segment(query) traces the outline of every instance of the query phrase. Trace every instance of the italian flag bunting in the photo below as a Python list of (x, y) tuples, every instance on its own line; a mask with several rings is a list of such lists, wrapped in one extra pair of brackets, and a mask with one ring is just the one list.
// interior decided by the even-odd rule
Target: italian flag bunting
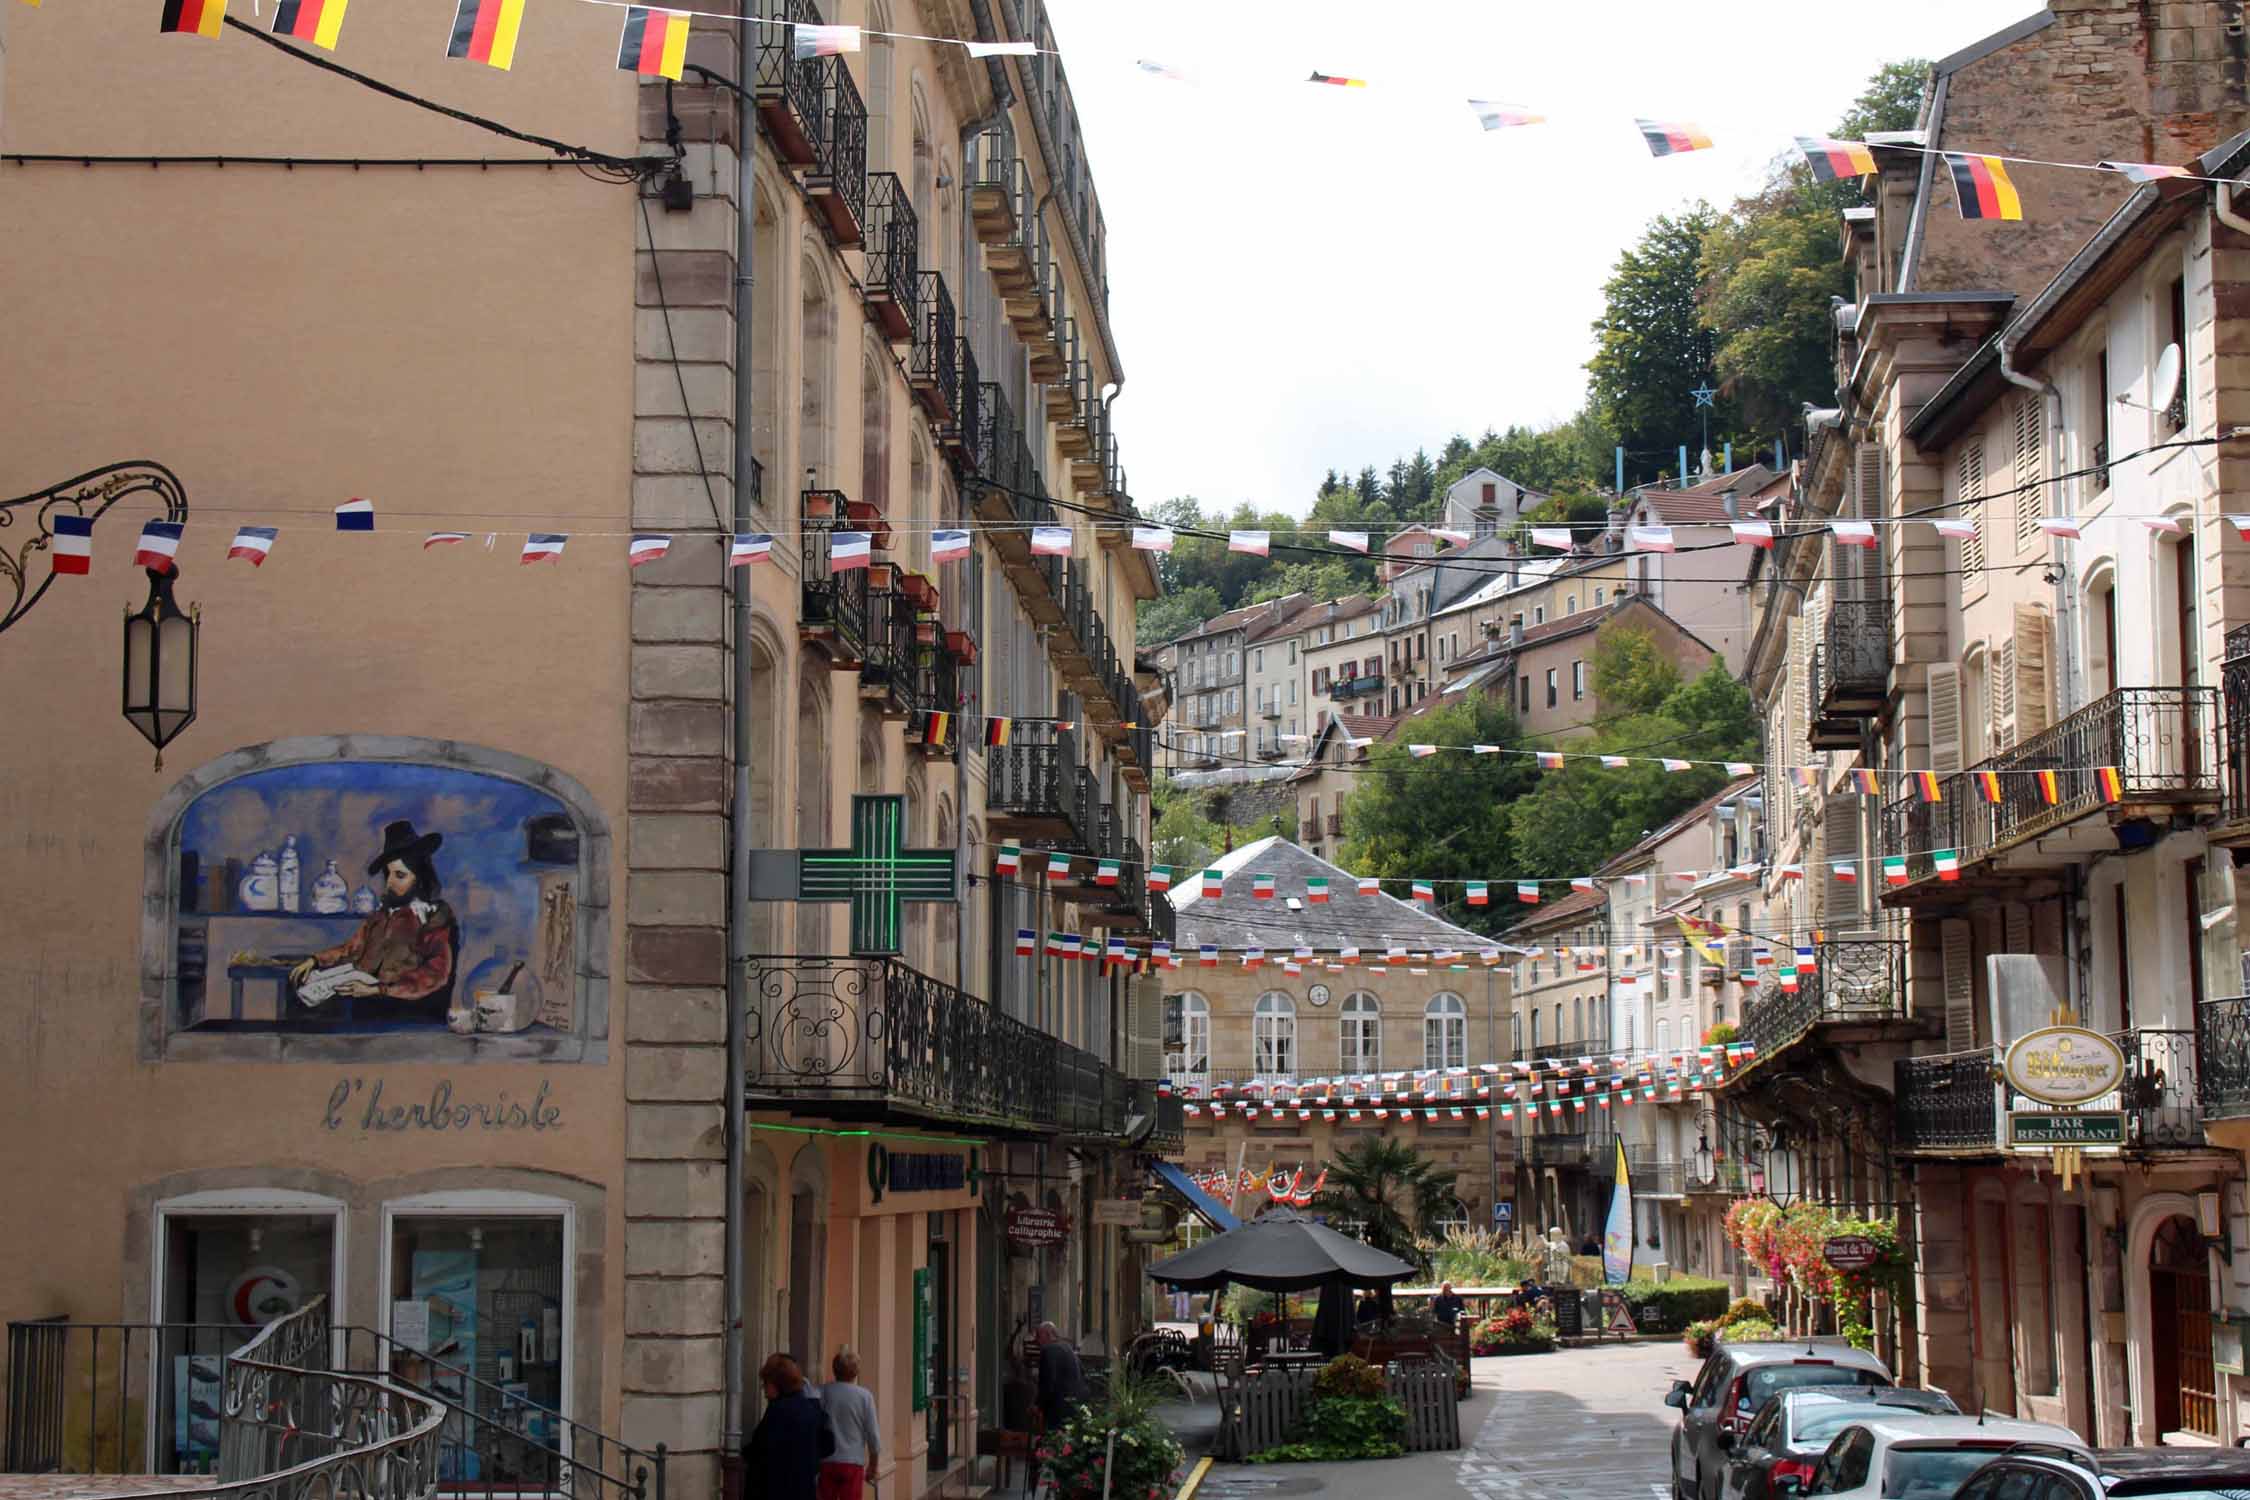
[(1021, 862), (1021, 850), (1019, 845), (1011, 842), (1002, 845), (995, 862), (996, 873), (1013, 875), (1019, 870)]
[(1484, 906), (1489, 904), (1489, 883), (1484, 881), (1467, 881), (1466, 896), (1467, 904), (1471, 906)]
[(1959, 858), (1956, 850), (1947, 849), (1934, 852), (1933, 859), (1935, 869), (1941, 881), (1957, 881), (1959, 877)]
[(1150, 890), (1156, 892), (1168, 891), (1172, 883), (1172, 868), (1168, 865), (1155, 865), (1150, 870), (1147, 883)]
[(1306, 898), (1309, 903), (1326, 903), (1329, 899), (1327, 878), (1323, 877), (1311, 877), (1306, 880)]
[(1895, 885), (1904, 885), (1908, 880), (1906, 861), (1903, 855), (1884, 856), (1882, 863), (1883, 874), (1886, 884)]
[(1205, 898), (1217, 899), (1224, 895), (1224, 878), (1222, 872), (1214, 868), (1207, 868), (1203, 873), (1202, 894)]

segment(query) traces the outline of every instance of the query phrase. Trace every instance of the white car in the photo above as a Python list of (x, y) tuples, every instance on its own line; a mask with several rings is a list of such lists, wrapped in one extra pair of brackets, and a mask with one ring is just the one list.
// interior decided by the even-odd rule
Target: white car
[(1851, 1423), (1837, 1432), (1806, 1481), (1789, 1476), (1774, 1483), (1775, 1494), (1847, 1498), (1851, 1500), (1949, 1500), (1972, 1474), (2003, 1455), (2021, 1453), (2063, 1459), (2090, 1469), (2096, 1468), (2091, 1450), (2072, 1430), (2058, 1425), (1998, 1417), (1922, 1416), (1906, 1421), (1873, 1419)]

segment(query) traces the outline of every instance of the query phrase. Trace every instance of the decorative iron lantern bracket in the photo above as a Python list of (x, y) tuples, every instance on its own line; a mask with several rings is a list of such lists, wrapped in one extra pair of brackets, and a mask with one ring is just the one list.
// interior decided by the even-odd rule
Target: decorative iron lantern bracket
[(0, 533), (27, 521), (26, 533), (19, 538), (0, 535), (0, 633), (22, 619), (40, 600), (55, 577), (50, 568), (34, 579), (32, 561), (36, 553), (52, 552), (54, 515), (80, 516), (96, 521), (119, 502), (137, 495), (151, 495), (164, 506), (163, 520), (183, 524), (189, 515), (184, 487), (168, 467), (150, 460), (132, 460), (102, 466), (27, 495), (0, 500)]

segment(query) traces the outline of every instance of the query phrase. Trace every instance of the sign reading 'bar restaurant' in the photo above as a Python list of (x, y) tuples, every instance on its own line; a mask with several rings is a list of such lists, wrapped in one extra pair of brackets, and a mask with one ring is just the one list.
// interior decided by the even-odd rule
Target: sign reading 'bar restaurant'
[(2012, 1112), (2009, 1117), (2009, 1146), (2014, 1147), (2081, 1146), (2121, 1146), (2124, 1141), (2124, 1119), (2121, 1112)]

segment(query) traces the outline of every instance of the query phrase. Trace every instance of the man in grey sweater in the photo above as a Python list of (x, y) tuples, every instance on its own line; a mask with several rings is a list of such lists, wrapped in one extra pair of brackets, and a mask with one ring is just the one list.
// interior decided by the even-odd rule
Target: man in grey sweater
[(878, 1415), (872, 1393), (857, 1383), (860, 1368), (857, 1356), (847, 1349), (835, 1354), (831, 1365), (835, 1380), (822, 1388), (821, 1400), (835, 1431), (836, 1447), (821, 1466), (818, 1482), (818, 1500), (863, 1500), (863, 1486), (874, 1468), (880, 1452)]

